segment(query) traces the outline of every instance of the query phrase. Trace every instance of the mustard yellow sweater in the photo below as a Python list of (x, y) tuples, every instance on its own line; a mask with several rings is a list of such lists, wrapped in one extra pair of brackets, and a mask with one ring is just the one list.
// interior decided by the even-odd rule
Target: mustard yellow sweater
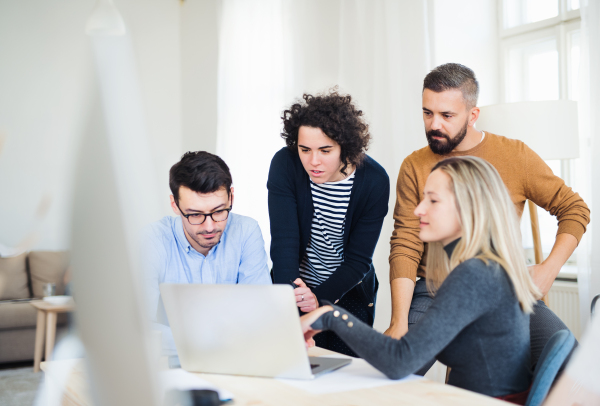
[(426, 245), (419, 238), (419, 219), (413, 213), (423, 194), (424, 185), (432, 167), (439, 161), (449, 156), (475, 156), (485, 159), (496, 168), (504, 182), (516, 207), (519, 217), (522, 215), (525, 203), (529, 199), (558, 218), (558, 234), (567, 233), (575, 236), (579, 242), (590, 220), (590, 211), (581, 197), (565, 184), (561, 178), (557, 177), (542, 159), (523, 142), (486, 132), (483, 141), (470, 150), (450, 153), (444, 156), (434, 154), (428, 146), (412, 153), (402, 163), (398, 177), (396, 189), (397, 197), (394, 212), (394, 230), (391, 237), (390, 270), (390, 280), (398, 278), (411, 278), (414, 282), (417, 276), (425, 277)]

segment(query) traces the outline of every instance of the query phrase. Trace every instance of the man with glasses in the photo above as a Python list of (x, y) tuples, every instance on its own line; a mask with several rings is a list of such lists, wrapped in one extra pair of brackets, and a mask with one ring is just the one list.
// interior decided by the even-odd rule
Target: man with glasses
[(264, 244), (260, 228), (254, 219), (233, 213), (234, 189), (229, 168), (221, 158), (207, 152), (199, 151), (186, 153), (170, 170), (171, 206), (176, 216), (168, 216), (150, 225), (144, 234), (143, 259), (146, 275), (149, 310), (154, 329), (161, 331), (163, 339), (163, 351), (168, 354), (176, 354), (172, 336), (160, 296), (159, 284), (166, 283), (245, 284), (271, 284)]

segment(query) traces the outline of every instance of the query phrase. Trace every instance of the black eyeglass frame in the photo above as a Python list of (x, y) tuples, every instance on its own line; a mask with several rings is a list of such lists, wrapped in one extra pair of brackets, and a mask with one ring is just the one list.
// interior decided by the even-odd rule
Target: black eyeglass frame
[[(211, 213), (206, 214), (202, 213), (198, 213), (186, 214), (182, 211), (178, 204), (178, 202), (175, 202), (182, 216), (186, 218), (186, 219), (190, 225), (199, 225), (203, 224), (206, 220), (207, 217), (210, 217), (213, 222), (222, 222), (227, 220), (229, 216), (230, 211), (232, 210), (232, 206), (229, 206), (231, 207), (225, 209), (221, 209)], [(198, 216), (203, 214), (204, 218), (201, 223), (195, 224), (191, 223), (190, 219), (188, 218), (191, 216)], [(217, 213), (223, 212), (225, 211), (227, 212), (227, 216), (225, 219), (221, 220), (214, 220), (213, 215)]]

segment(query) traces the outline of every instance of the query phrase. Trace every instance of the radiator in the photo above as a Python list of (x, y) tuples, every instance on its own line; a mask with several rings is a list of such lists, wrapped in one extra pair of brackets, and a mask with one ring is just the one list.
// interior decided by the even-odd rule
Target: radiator
[(552, 311), (564, 322), (578, 340), (580, 339), (581, 328), (580, 325), (579, 299), (577, 282), (573, 281), (555, 281), (548, 294), (549, 306)]

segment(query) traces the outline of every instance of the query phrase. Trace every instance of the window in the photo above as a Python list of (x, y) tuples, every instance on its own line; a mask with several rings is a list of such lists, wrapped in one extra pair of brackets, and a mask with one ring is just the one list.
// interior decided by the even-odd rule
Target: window
[[(501, 0), (501, 12), (500, 31), (503, 91), (504, 102), (510, 102), (567, 99), (578, 100), (578, 84), (580, 37), (580, 17), (578, 0)], [(556, 219), (543, 210), (539, 209), (540, 230), (544, 257), (549, 254), (554, 243), (557, 227)], [(546, 161), (555, 174), (562, 177), (569, 186), (575, 175), (575, 161)], [(528, 210), (526, 206), (522, 221), (523, 244), (528, 254), (528, 258), (533, 264), (533, 243)], [(564, 274), (576, 273), (575, 253), (563, 269)]]
[(525, 24), (541, 21), (558, 16), (559, 12), (559, 0), (505, 0), (504, 5), (504, 12), (505, 20), (504, 28), (510, 28), (519, 26)]

